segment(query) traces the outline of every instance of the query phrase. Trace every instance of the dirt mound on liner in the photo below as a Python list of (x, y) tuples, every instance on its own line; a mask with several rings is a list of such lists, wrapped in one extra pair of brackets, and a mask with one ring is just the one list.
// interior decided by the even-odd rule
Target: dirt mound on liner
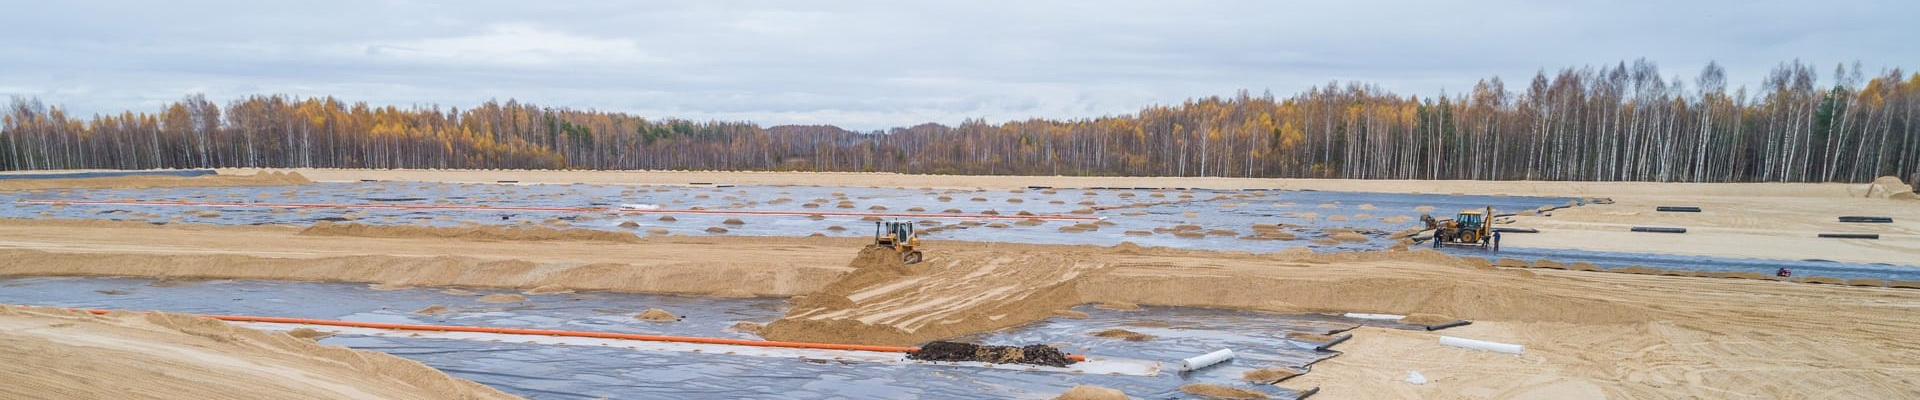
[(656, 322), (676, 322), (682, 318), (670, 312), (657, 308), (650, 308), (633, 317), (642, 321)]
[(1130, 398), (1124, 392), (1114, 389), (1102, 387), (1086, 385), (1080, 385), (1074, 387), (1058, 396), (1055, 397), (1051, 400), (1126, 400)]
[(999, 364), (1021, 364), (1063, 367), (1072, 363), (1063, 352), (1053, 347), (1039, 344), (1020, 347), (1010, 346), (979, 345), (964, 343), (941, 341), (934, 341), (921, 346), (919, 350), (908, 355), (908, 359), (930, 361), (975, 361)]
[(1242, 379), (1247, 381), (1264, 384), (1270, 384), (1291, 378), (1302, 374), (1301, 371), (1288, 368), (1267, 368), (1265, 369), (1251, 370), (1243, 373)]
[(597, 241), (627, 243), (638, 243), (640, 238), (630, 233), (583, 229), (558, 229), (536, 226), (517, 228), (490, 226), (455, 228), (451, 227), (399, 226), (368, 225), (353, 223), (335, 223), (328, 221), (320, 221), (298, 233), (307, 236), (341, 236), (387, 238), (443, 238), (473, 240), (512, 241)]
[(1221, 385), (1198, 383), (1196, 384), (1190, 384), (1180, 387), (1181, 391), (1209, 398), (1228, 399), (1265, 399), (1270, 397), (1262, 393), (1250, 390)]
[(523, 302), (527, 300), (524, 296), (517, 294), (491, 294), (479, 298), (477, 301), (489, 303), (504, 303)]
[(1143, 341), (1155, 339), (1157, 337), (1153, 335), (1130, 331), (1123, 329), (1109, 329), (1091, 333), (1089, 334), (1093, 336), (1120, 339), (1128, 341)]

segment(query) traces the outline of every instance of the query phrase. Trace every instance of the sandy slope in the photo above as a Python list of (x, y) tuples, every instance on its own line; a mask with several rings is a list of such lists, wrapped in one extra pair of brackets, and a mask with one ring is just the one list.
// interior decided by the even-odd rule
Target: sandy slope
[(57, 309), (27, 309), (0, 305), (0, 360), (0, 398), (19, 399), (413, 399), (506, 399), (515, 397), (470, 381), (454, 378), (417, 362), (382, 353), (322, 345), (279, 333), (271, 334), (235, 327), (220, 321), (179, 314), (143, 314), (121, 313), (97, 316)]
[[(166, 176), (143, 176), (43, 179), (0, 179), (0, 190), (29, 190), (83, 188), (123, 188), (203, 187), (268, 186), (297, 185), (311, 182), (299, 174), (264, 170), (242, 173), (211, 175), (192, 177)], [(27, 171), (31, 173), (88, 172), (84, 170), (74, 171)]]

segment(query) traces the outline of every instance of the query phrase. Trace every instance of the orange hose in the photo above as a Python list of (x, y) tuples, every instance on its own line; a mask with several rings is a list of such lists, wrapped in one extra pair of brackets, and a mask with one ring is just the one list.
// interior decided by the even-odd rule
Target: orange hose
[[(279, 317), (246, 316), (204, 314), (199, 316), (227, 321), (299, 324), (401, 330), (489, 333), (575, 337), (706, 344), (835, 350), (912, 353), (918, 351), (916, 347), (883, 346), (753, 340), (599, 332), (513, 328), (384, 323)], [(1068, 358), (1077, 362), (1086, 360), (1085, 356), (1069, 354)], [(94, 314), (108, 314), (109, 310), (83, 309)]]

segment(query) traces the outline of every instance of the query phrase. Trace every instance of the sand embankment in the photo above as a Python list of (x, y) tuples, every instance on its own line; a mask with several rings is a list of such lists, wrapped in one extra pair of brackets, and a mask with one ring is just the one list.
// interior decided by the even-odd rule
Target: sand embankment
[[(191, 187), (271, 186), (301, 185), (312, 182), (298, 172), (282, 172), (275, 170), (250, 170), (245, 173), (207, 175), (195, 177), (165, 176), (135, 176), (88, 178), (18, 179), (0, 179), (0, 190), (31, 190), (88, 188), (111, 189), (125, 189)], [(32, 171), (37, 172), (63, 172), (59, 171)]]
[[(1239, 189), (1298, 189), (1390, 193), (1545, 195), (1581, 197), (1596, 196), (1684, 195), (1796, 197), (1845, 197), (1851, 194), (1864, 195), (1870, 185), (1834, 183), (1704, 183), (1387, 180), (1235, 178), (1203, 177), (1107, 177), (918, 175), (885, 173), (662, 171), (458, 170), (400, 170), (294, 169), (312, 180), (326, 182), (353, 182), (370, 180), (466, 183), (492, 183), (506, 179), (523, 183), (555, 183), (684, 185), (696, 182), (743, 185), (798, 185), (863, 187), (1019, 189), (1037, 185), (1065, 188), (1124, 187)], [(221, 174), (243, 174), (258, 171), (254, 169), (220, 169)]]
[(285, 334), (262, 332), (236, 327), (221, 321), (182, 314), (158, 313), (117, 313), (101, 316), (50, 308), (21, 308), (0, 304), (0, 357), (8, 361), (0, 364), (0, 398), (225, 399), (376, 399), (506, 399), (517, 398), (486, 386), (449, 376), (418, 362), (383, 353), (323, 345)]

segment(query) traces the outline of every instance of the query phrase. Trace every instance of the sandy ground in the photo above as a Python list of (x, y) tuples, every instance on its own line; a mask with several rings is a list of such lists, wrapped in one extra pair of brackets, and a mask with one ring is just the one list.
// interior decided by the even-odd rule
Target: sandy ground
[[(1437, 333), (1527, 345), (1526, 355), (1513, 356), (1442, 347), (1434, 333), (1363, 329), (1339, 349), (1346, 352), (1283, 386), (1320, 386), (1325, 398), (1903, 398), (1919, 385), (1920, 331), (1920, 290), (1555, 270), (1505, 269), (1431, 252), (1254, 254), (1143, 248), (947, 242), (928, 242), (927, 262), (908, 267), (852, 261), (864, 240), (837, 238), (648, 237), (629, 243), (589, 240), (518, 241), (425, 234), (383, 234), (387, 237), (301, 235), (302, 227), (227, 227), (0, 220), (0, 276), (103, 275), (352, 281), (383, 284), (531, 288), (550, 285), (582, 290), (780, 296), (804, 295), (786, 318), (768, 326), (768, 337), (895, 344), (1017, 325), (1075, 304), (1101, 302), (1299, 312), (1433, 313), (1474, 320), (1476, 324)], [(1181, 180), (1166, 186), (1326, 185), (1347, 190), (1446, 193), (1505, 187), (1505, 193), (1610, 196), (1617, 204), (1555, 211), (1551, 217), (1521, 217), (1515, 225), (1537, 227), (1548, 233), (1510, 237), (1506, 245), (1900, 263), (1915, 259), (1910, 216), (1918, 202), (1864, 197), (1862, 184), (1722, 185), (1532, 183), (1364, 182), (1277, 180)], [(489, 182), (502, 179), (616, 183), (818, 184), (923, 187), (1098, 186), (1101, 178), (925, 177), (874, 174), (535, 173), (530, 172), (300, 171), (317, 180), (397, 179)], [(1843, 229), (1887, 234), (1878, 242), (1801, 238), (1793, 232)], [(1681, 235), (1613, 233), (1621, 225), (1685, 226), (1698, 232)], [(1860, 227), (1829, 222), (1837, 215), (1893, 216), (1899, 223)], [(1696, 205), (1709, 212), (1684, 215), (1651, 212), (1652, 205)], [(1418, 386), (1403, 382), (1408, 370), (1419, 370), (1432, 381)], [(1129, 177), (1125, 186), (1155, 186)]]
[(178, 399), (501, 399), (516, 398), (483, 385), (451, 377), (417, 362), (377, 352), (322, 345), (284, 334), (269, 334), (228, 325), (220, 321), (187, 315), (118, 313), (98, 316), (64, 310), (0, 306), (0, 369), (0, 399)]
[[(1842, 197), (1759, 197), (1683, 195), (1617, 196), (1615, 204), (1596, 204), (1553, 211), (1550, 216), (1518, 216), (1512, 226), (1540, 229), (1540, 234), (1503, 234), (1503, 245), (1528, 247), (1796, 260), (1811, 259), (1866, 263), (1920, 264), (1920, 201), (1878, 198)], [(1838, 223), (1839, 216), (1872, 216), (1893, 217), (1894, 223)], [(1879, 240), (1818, 238), (1819, 233), (1880, 233)], [(1689, 232), (1681, 234), (1631, 232), (1637, 226), (1686, 228)], [(1703, 212), (1657, 212), (1657, 206), (1699, 206)]]

